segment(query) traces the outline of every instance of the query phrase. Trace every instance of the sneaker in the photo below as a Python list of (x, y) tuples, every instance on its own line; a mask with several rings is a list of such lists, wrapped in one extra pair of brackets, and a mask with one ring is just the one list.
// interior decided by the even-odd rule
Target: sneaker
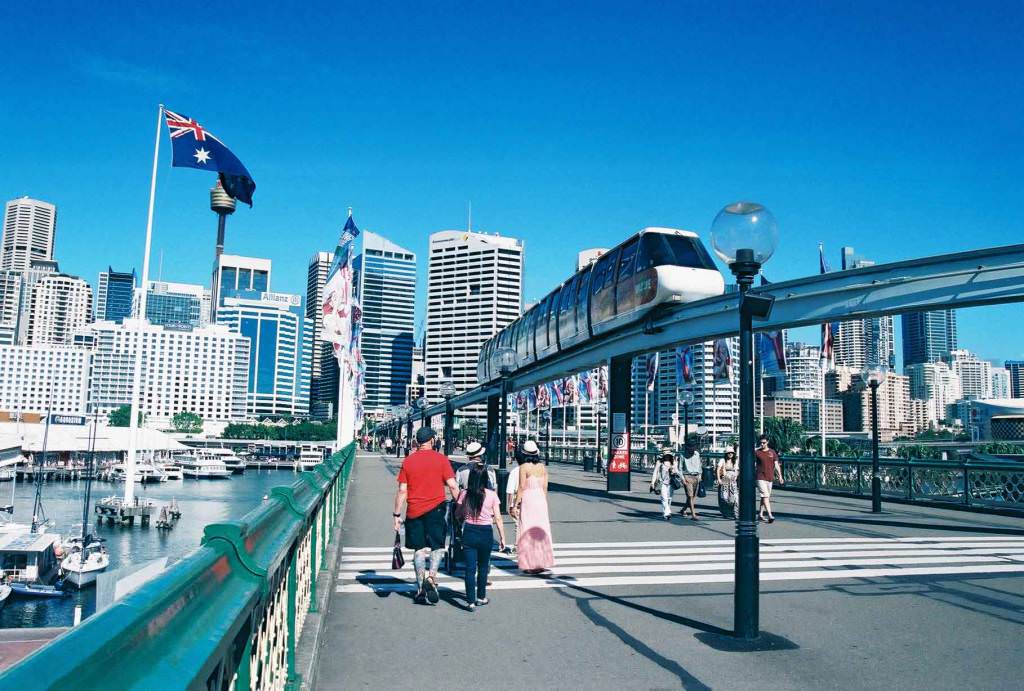
[(439, 600), (439, 595), (436, 583), (433, 576), (428, 576), (424, 581), (424, 590), (428, 601), (432, 604), (437, 604)]
[(476, 610), (476, 605), (472, 603), (467, 605), (467, 611), (473, 614)]
[(475, 604), (481, 606), (483, 606), (489, 604), (489, 599), (487, 598), (483, 598), (481, 599), (477, 599)]

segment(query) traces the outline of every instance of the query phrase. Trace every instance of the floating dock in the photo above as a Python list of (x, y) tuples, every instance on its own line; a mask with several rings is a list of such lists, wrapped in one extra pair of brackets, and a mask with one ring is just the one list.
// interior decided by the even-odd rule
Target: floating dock
[(133, 526), (137, 517), (143, 527), (148, 526), (153, 515), (156, 511), (156, 506), (151, 502), (137, 499), (132, 503), (126, 503), (122, 497), (107, 497), (97, 502), (95, 506), (95, 511), (98, 521), (106, 520), (108, 524), (112, 525), (116, 523)]

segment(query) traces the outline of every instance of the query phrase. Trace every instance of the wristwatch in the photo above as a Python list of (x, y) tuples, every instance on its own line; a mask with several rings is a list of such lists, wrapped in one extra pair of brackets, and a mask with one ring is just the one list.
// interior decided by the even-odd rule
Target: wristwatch
[(396, 518), (400, 518), (401, 516), (401, 514), (399, 513), (393, 513), (393, 517)]

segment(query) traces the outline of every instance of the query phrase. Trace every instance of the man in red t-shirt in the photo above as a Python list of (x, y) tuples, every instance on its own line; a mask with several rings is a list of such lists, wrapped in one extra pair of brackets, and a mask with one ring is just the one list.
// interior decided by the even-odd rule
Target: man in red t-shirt
[[(435, 433), (431, 427), (421, 427), (416, 434), (417, 450), (405, 458), (398, 476), (398, 488), (394, 504), (394, 528), (397, 532), (401, 525), (401, 509), (406, 505), (405, 546), (414, 551), (414, 564), (418, 589), (413, 601), (419, 604), (428, 601), (432, 604), (438, 603), (437, 572), (445, 546), (446, 530), (446, 485), (454, 497), (458, 496), (458, 488), (449, 458), (431, 449)], [(425, 573), (429, 557), (429, 574)]]
[(768, 522), (772, 523), (775, 519), (771, 508), (770, 499), (773, 480), (776, 476), (780, 485), (784, 484), (779, 456), (776, 452), (769, 447), (767, 437), (763, 435), (758, 439), (758, 446), (755, 450), (756, 480), (760, 502), (759, 519), (764, 522), (766, 510), (768, 517)]

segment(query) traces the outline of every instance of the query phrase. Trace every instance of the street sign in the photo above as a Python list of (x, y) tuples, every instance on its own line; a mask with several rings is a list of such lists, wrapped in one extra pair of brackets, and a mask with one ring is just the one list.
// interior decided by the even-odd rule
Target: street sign
[(50, 414), (50, 424), (73, 425), (83, 426), (86, 424), (87, 420), (85, 416), (59, 414)]
[(612, 435), (612, 457), (609, 463), (608, 470), (609, 473), (628, 473), (630, 469), (629, 431), (621, 433), (616, 433)]

